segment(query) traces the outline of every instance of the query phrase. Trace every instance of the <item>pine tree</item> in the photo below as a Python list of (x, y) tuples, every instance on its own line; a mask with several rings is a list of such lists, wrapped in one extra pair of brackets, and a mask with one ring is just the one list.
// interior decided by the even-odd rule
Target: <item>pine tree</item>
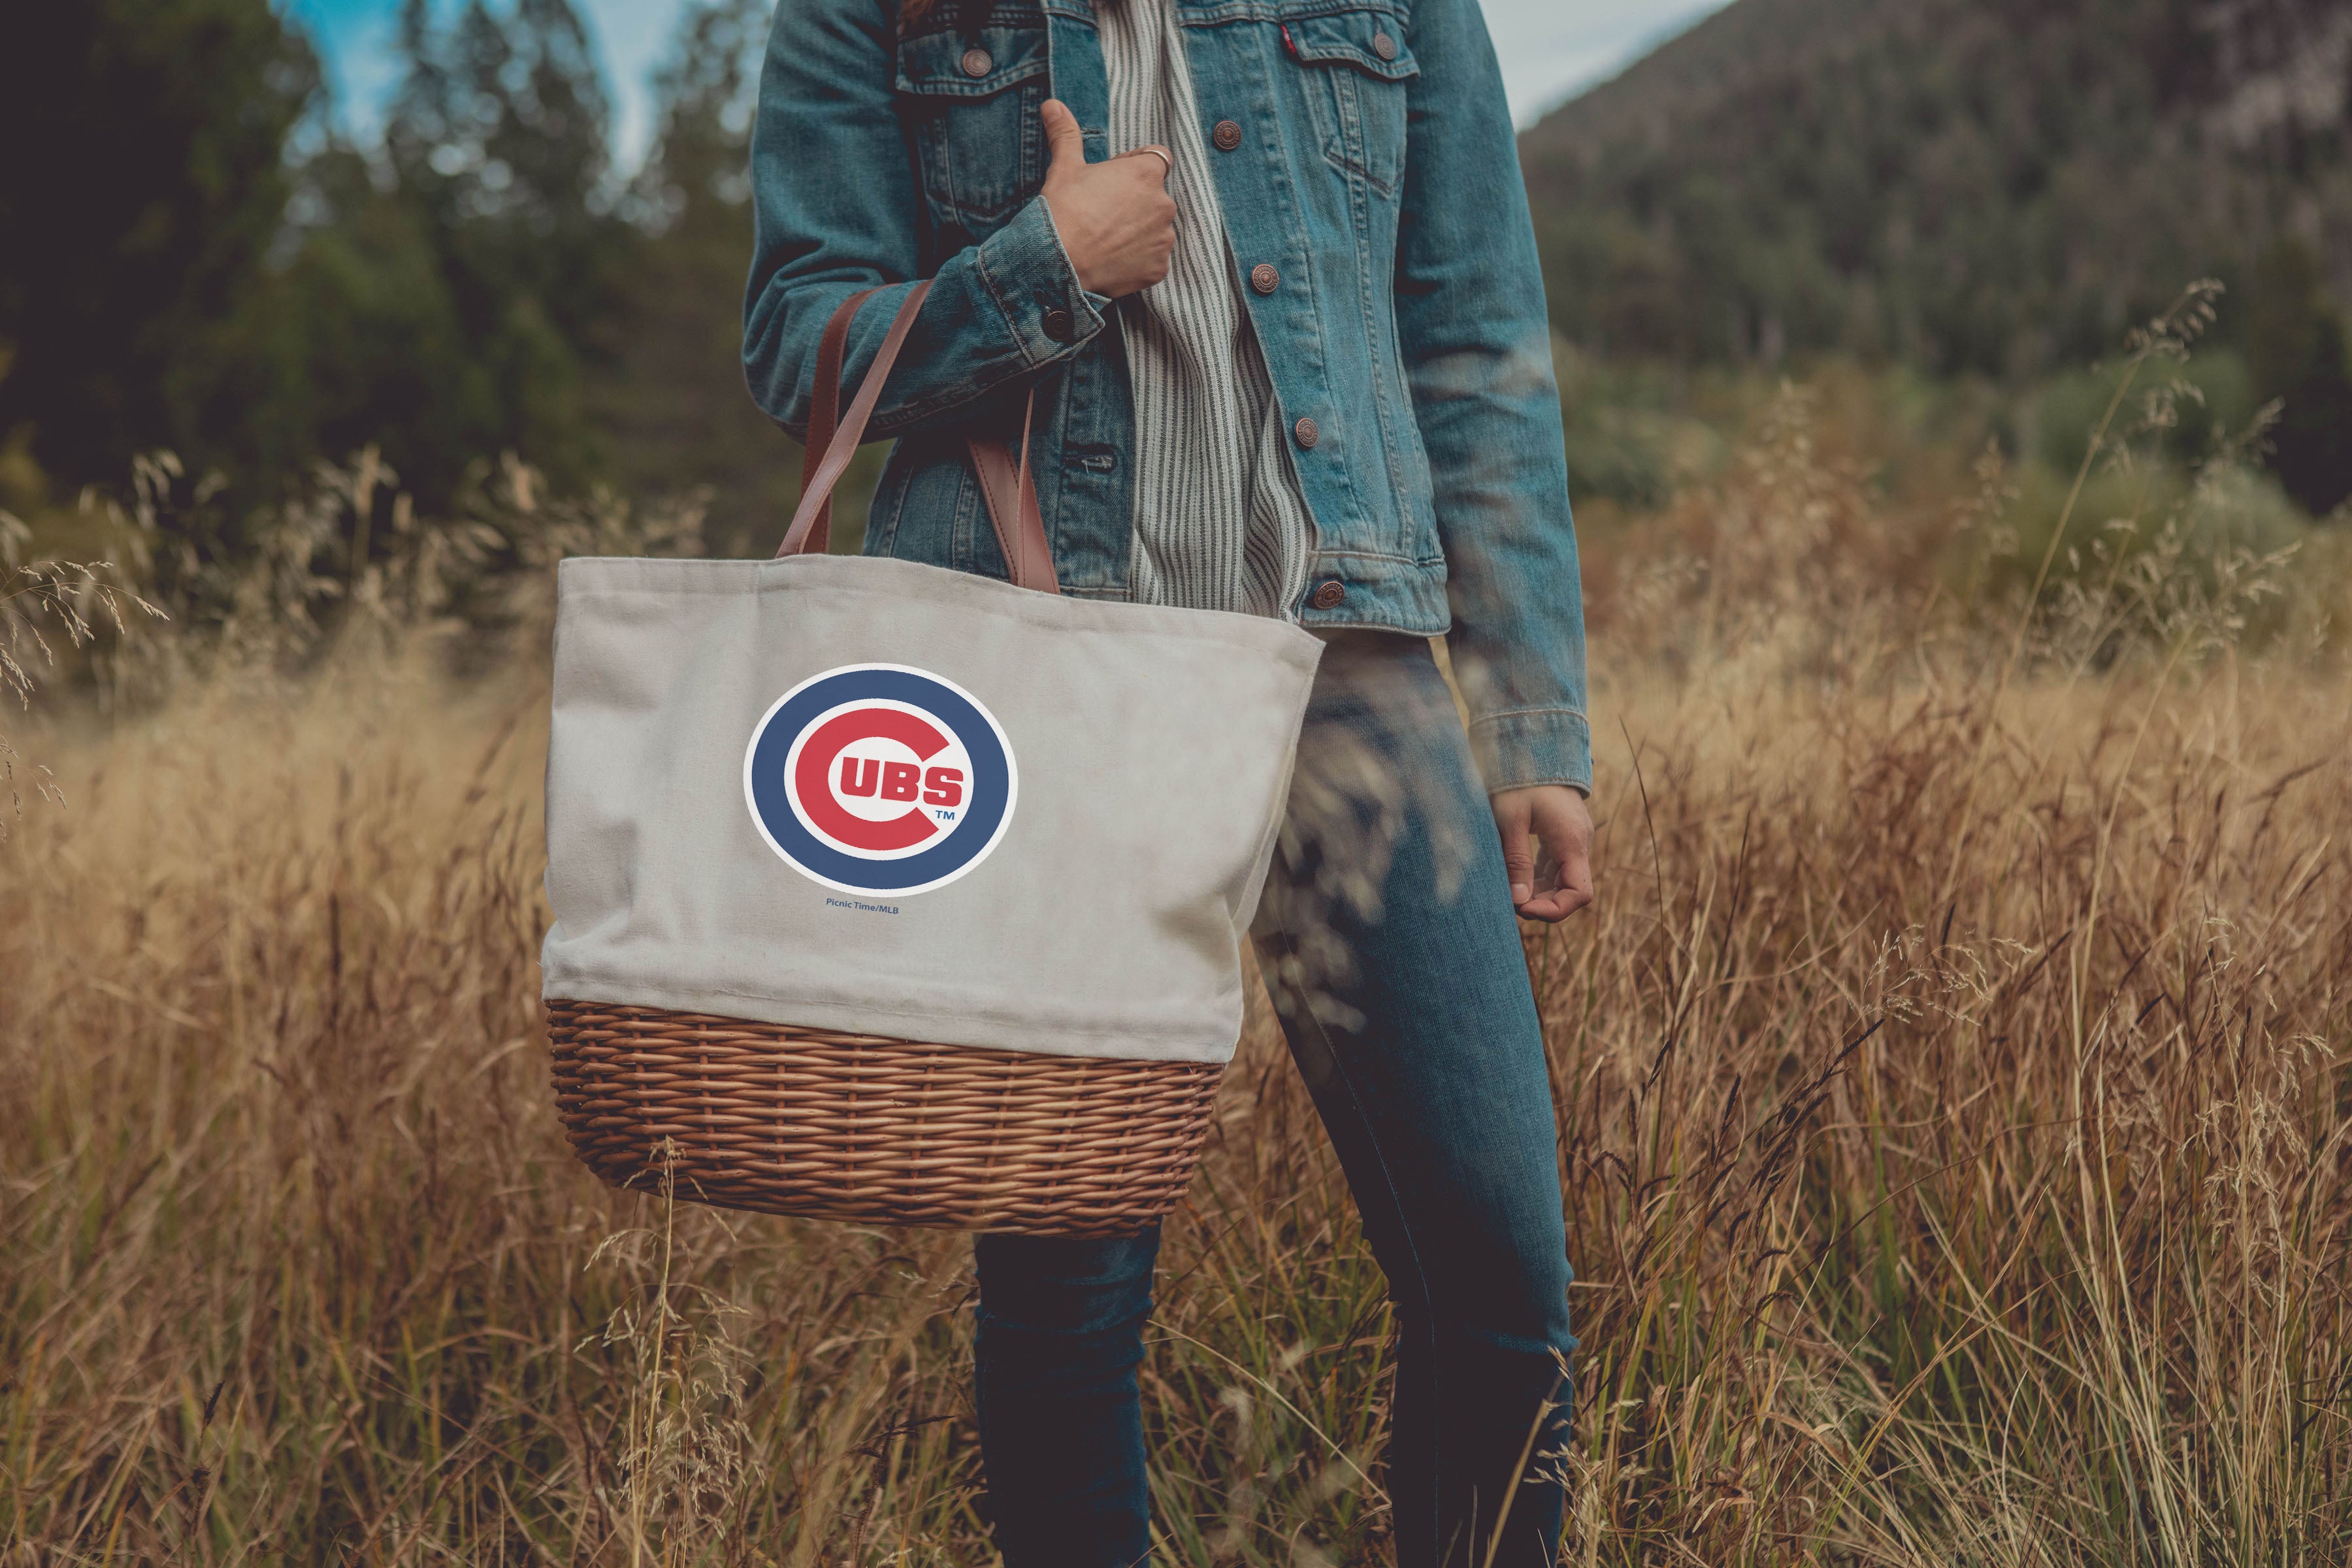
[(452, 465), (511, 448), (549, 470), (559, 482), (578, 483), (600, 471), (604, 455), (583, 389), (588, 372), (610, 362), (640, 237), (616, 210), (608, 151), (610, 108), (583, 24), (569, 0), (522, 0), (507, 18), (474, 0), (446, 36), (434, 29), (425, 0), (405, 0), (399, 33), (408, 68), (387, 121), (384, 143), (400, 200), (414, 212), (466, 337), (473, 346), (468, 374), (485, 419), (457, 445), (436, 444), (425, 456), (436, 471), (407, 476), (428, 494), (443, 493), (455, 480)]

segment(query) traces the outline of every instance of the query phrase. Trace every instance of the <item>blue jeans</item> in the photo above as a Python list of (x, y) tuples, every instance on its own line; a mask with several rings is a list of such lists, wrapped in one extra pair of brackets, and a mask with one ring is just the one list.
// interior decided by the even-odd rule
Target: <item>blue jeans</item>
[[(1502, 1499), (1513, 1492), (1495, 1568), (1550, 1564), (1563, 1506), (1556, 1482), (1521, 1479), (1521, 1455), (1557, 1453), (1566, 1438), (1569, 1280), (1553, 1107), (1543, 1045), (1492, 819), (1450, 696), (1423, 640), (1365, 632), (1334, 638), (1311, 700), (1286, 827), (1258, 922), (1256, 943), (1292, 1053), (1339, 1156), (1395, 1303), (1401, 1333), (1387, 1475), (1399, 1568), (1483, 1565)], [(1134, 1568), (1150, 1554), (1138, 1373), (1159, 1232), (1109, 1241), (988, 1235), (978, 1239), (977, 1394), (983, 1457), (997, 1542), (1009, 1568)]]

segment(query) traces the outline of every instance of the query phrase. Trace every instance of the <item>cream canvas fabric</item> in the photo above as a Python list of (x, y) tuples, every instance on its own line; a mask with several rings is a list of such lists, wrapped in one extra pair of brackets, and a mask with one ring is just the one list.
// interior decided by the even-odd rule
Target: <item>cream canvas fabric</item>
[(657, 1007), (948, 1044), (1118, 1058), (1224, 1062), (1235, 1048), (1242, 1016), (1240, 949), (1266, 874), (1320, 642), (1289, 624), (1241, 615), (1072, 599), (900, 560), (801, 554), (766, 563), (575, 558), (561, 565), (546, 820), (552, 923), (542, 949), (545, 996)]

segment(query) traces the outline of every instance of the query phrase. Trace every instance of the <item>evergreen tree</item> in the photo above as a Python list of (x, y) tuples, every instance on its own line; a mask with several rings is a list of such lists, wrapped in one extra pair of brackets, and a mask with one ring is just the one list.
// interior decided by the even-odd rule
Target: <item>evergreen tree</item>
[(514, 448), (569, 484), (598, 472), (602, 455), (582, 388), (588, 370), (611, 362), (640, 237), (616, 210), (608, 162), (609, 106), (583, 27), (569, 0), (521, 0), (509, 18), (473, 0), (446, 36), (434, 30), (425, 0), (405, 0), (399, 30), (408, 71), (388, 119), (384, 142), (397, 200), (413, 215), (470, 351), (463, 392), (471, 428), (455, 439), (418, 444), (430, 470), (404, 472), (428, 495), (446, 492), (466, 460)]
[(288, 431), (274, 474), (291, 474), (316, 458), (339, 459), (370, 445), (379, 447), (404, 485), (436, 510), (448, 503), (473, 462), (515, 442), (500, 388), (460, 308), (447, 254), (448, 231), (436, 226), (420, 201), (404, 188), (380, 189), (366, 157), (349, 146), (331, 145), (301, 168), (299, 207), (304, 214), (299, 245), (275, 289), (278, 384), (296, 405), (272, 422)]

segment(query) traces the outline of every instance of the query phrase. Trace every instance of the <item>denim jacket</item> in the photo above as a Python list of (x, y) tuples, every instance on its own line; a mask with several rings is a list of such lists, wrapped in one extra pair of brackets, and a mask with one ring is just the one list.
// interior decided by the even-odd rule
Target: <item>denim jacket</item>
[[(1487, 787), (1591, 783), (1581, 601), (1541, 276), (1504, 90), (1476, 0), (1175, 0), (1231, 247), (1276, 396), (1315, 532), (1300, 625), (1446, 637)], [(776, 10), (761, 80), (752, 159), (757, 231), (743, 352), (752, 395), (790, 433), (805, 434), (820, 334), (837, 303), (856, 289), (929, 277), (935, 283), (868, 427), (898, 439), (870, 512), (864, 549), (971, 572), (1006, 574), (963, 444), (975, 430), (1013, 438), (1025, 391), (1036, 389), (1036, 487), (1063, 587), (1076, 595), (1126, 597), (1132, 534), (1133, 409), (1122, 340), (1107, 300), (1079, 286), (1039, 194), (1048, 158), (1038, 111), (1050, 95), (1075, 112), (1092, 159), (1107, 156), (1108, 79), (1089, 0), (941, 0), (902, 35), (895, 0), (784, 0)], [(892, 288), (862, 310), (850, 337), (844, 382), (856, 386), (900, 297)]]

